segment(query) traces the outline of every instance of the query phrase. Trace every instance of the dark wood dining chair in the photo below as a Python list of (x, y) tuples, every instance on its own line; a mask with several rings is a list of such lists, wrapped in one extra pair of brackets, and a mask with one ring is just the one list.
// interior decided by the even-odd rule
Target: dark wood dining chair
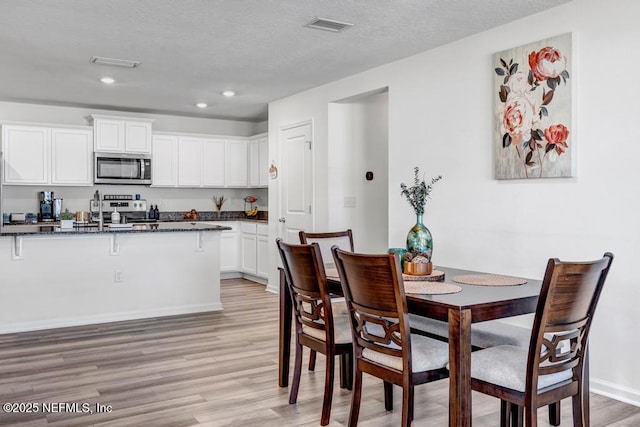
[(333, 232), (313, 232), (299, 231), (300, 244), (318, 243), (325, 264), (333, 264), (333, 257), (330, 249), (335, 245), (344, 250), (348, 250), (354, 252), (353, 234), (351, 229), (346, 229), (348, 230)]
[(335, 356), (346, 355), (345, 371), (348, 375), (346, 388), (351, 388), (353, 367), (352, 340), (348, 316), (334, 316), (324, 267), (318, 245), (314, 243), (310, 245), (290, 245), (277, 238), (277, 244), (292, 299), (294, 314), (295, 336), (295, 357), (294, 374), (289, 401), (290, 405), (296, 403), (300, 383), (303, 353), (303, 346), (326, 355), (326, 368), (324, 394), (321, 419), (321, 425), (329, 424), (333, 391)]
[(383, 379), (385, 386), (385, 401), (389, 410), (387, 397), (391, 395), (391, 383), (403, 388), (402, 411), (402, 426), (409, 426), (413, 418), (414, 386), (448, 377), (446, 366), (449, 360), (449, 351), (446, 343), (419, 335), (410, 334), (407, 303), (399, 260), (394, 254), (372, 255), (356, 254), (334, 247), (332, 250), (350, 315), (355, 359), (353, 392), (348, 426), (357, 426), (362, 390), (362, 372)]
[[(343, 231), (325, 232), (313, 232), (299, 231), (300, 244), (318, 243), (324, 264), (329, 266), (333, 266), (333, 256), (331, 252), (331, 247), (336, 245), (345, 250), (354, 251), (354, 246), (352, 230), (348, 229)], [(344, 298), (339, 297), (333, 299), (333, 307), (346, 315), (346, 306), (344, 306)], [(308, 369), (312, 371), (315, 369), (316, 356), (316, 352), (312, 350), (310, 354)], [(345, 374), (342, 368), (341, 371), (341, 378), (343, 383)], [(346, 363), (343, 356), (341, 359), (341, 368)]]
[(589, 408), (583, 404), (585, 398), (584, 393), (589, 393), (585, 386), (585, 357), (587, 350), (589, 332), (598, 300), (613, 259), (612, 253), (605, 253), (602, 259), (591, 262), (562, 262), (557, 259), (550, 259), (547, 265), (533, 325), (529, 348), (504, 345), (489, 348), (472, 353), (471, 374), (472, 389), (501, 399), (501, 426), (518, 425), (537, 426), (537, 409), (572, 396), (573, 418), (574, 426), (588, 425), (585, 421), (588, 417)]

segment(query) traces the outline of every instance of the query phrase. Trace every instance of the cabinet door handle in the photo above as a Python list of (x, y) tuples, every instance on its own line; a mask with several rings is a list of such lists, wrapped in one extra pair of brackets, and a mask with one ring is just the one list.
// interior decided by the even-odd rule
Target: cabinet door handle
[(287, 222), (286, 221), (285, 217), (281, 217), (277, 220), (280, 222), (283, 223)]

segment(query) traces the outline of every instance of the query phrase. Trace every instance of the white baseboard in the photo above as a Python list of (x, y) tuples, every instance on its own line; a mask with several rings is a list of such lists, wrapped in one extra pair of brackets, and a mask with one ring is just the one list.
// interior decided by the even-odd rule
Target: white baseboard
[(612, 383), (602, 380), (591, 378), (590, 383), (590, 391), (594, 393), (636, 406), (640, 406), (640, 391), (638, 390)]
[(242, 273), (242, 277), (248, 280), (265, 285), (267, 285), (268, 279), (260, 277), (255, 276), (250, 274), (244, 273)]
[(241, 278), (243, 277), (242, 273), (235, 271), (231, 272), (221, 272), (220, 277), (222, 279), (232, 279)]
[(223, 310), (222, 303), (214, 303), (212, 304), (181, 306), (147, 310), (123, 312), (80, 317), (64, 318), (8, 324), (0, 325), (0, 334), (23, 332), (49, 329), (78, 326), (147, 318), (197, 313)]
[(267, 286), (266, 291), (271, 293), (278, 294), (279, 294), (279, 287), (272, 287), (268, 285)]

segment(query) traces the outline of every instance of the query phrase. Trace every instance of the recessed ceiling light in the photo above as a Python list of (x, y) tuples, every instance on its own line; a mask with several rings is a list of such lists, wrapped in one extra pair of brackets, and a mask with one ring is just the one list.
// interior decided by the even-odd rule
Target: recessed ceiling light
[(207, 107), (208, 105), (205, 103), (201, 102), (196, 104), (197, 107), (203, 109)]
[(115, 79), (114, 79), (110, 77), (103, 77), (99, 80), (103, 83), (107, 84), (111, 84), (115, 83)]
[(233, 91), (231, 90), (227, 90), (223, 92), (222, 91), (222, 95), (226, 97), (232, 97), (236, 95), (237, 94)]

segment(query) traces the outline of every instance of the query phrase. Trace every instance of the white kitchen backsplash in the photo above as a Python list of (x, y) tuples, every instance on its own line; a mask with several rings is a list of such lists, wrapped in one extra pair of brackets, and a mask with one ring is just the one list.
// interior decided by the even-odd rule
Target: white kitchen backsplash
[(219, 189), (157, 188), (146, 186), (139, 186), (97, 185), (92, 187), (12, 186), (2, 186), (2, 212), (38, 212), (38, 197), (40, 191), (54, 191), (54, 198), (63, 198), (63, 210), (67, 209), (72, 212), (89, 210), (89, 201), (97, 189), (103, 194), (133, 195), (140, 194), (141, 198), (147, 200), (148, 205), (158, 205), (158, 209), (162, 212), (175, 211), (187, 211), (193, 209), (200, 211), (216, 211), (213, 196), (224, 196), (225, 200), (222, 211), (243, 211), (245, 207), (244, 198), (251, 195), (258, 199), (255, 205), (261, 210), (268, 210), (268, 192), (267, 188), (255, 189)]

